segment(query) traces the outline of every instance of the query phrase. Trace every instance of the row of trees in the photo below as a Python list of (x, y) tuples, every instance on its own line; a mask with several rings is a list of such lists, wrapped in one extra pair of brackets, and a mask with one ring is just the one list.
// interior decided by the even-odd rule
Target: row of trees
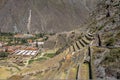
[(9, 56), (7, 55), (10, 53), (6, 52), (0, 52), (0, 58), (4, 58)]

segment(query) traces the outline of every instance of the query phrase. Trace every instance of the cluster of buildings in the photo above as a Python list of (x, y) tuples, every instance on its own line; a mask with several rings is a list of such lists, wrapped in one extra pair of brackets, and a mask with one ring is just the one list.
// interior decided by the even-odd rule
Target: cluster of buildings
[(2, 47), (2, 44), (0, 44), (1, 48), (0, 46), (0, 52), (7, 52), (11, 55), (19, 55), (17, 56), (21, 55), (25, 56), (23, 55), (29, 56), (33, 56), (37, 55), (39, 49), (37, 47), (31, 46), (19, 45), (13, 46), (15, 45), (11, 46), (6, 46)]
[(16, 55), (20, 56), (18, 55), (22, 56), (20, 55), (25, 56), (36, 56), (38, 54), (39, 50), (17, 50), (12, 54)]
[(10, 46), (3, 44), (7, 42), (0, 42), (0, 52), (8, 52), (9, 54), (9, 58), (11, 59), (15, 59), (13, 61), (19, 60), (18, 61), (18, 62), (24, 58), (25, 60), (25, 58), (34, 57), (38, 54), (40, 49), (44, 44), (43, 38), (40, 38), (33, 40), (31, 38), (36, 36), (32, 34), (31, 34), (17, 34), (13, 36), (16, 38), (21, 38), (22, 40), (22, 38), (27, 40), (27, 44), (20, 44), (10, 45)]
[(36, 56), (38, 54), (39, 50), (38, 48), (30, 46), (27, 46), (23, 48), (20, 48), (16, 50), (11, 54), (13, 55), (20, 56), (24, 56), (22, 57), (27, 56)]

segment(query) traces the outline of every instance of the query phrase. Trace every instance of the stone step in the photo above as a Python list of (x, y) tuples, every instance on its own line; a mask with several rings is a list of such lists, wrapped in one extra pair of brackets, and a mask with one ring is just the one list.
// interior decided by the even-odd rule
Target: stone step
[(75, 52), (75, 48), (73, 43), (72, 48), (73, 46), (73, 52)]
[(93, 37), (93, 34), (89, 33), (88, 34), (87, 32), (88, 36)]
[(79, 43), (84, 47), (87, 45), (81, 40), (79, 40)]
[(85, 38), (88, 40), (93, 40), (94, 37), (87, 34), (86, 33)]
[(76, 41), (77, 46), (79, 46), (79, 49), (83, 48), (83, 47), (80, 43), (79, 41)]
[(73, 46), (70, 46), (70, 52), (74, 52), (74, 50)]
[(81, 39), (87, 46), (90, 42), (90, 40), (89, 40), (84, 37)]
[(76, 44), (76, 42), (72, 45), (74, 46), (75, 52), (79, 50), (79, 49)]
[(77, 41), (75, 42), (78, 49), (80, 50), (81, 49), (77, 42), (79, 41)]
[(77, 51), (76, 50), (74, 46), (74, 44), (72, 45), (73, 47), (73, 52)]

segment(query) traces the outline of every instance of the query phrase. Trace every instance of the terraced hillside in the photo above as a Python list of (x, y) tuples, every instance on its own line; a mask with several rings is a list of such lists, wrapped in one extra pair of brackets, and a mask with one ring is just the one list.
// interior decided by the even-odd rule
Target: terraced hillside
[[(93, 40), (94, 38), (93, 34), (89, 33), (85, 33), (87, 34), (81, 39), (78, 39), (78, 40), (72, 43), (73, 44), (69, 46), (62, 52), (61, 52), (54, 57), (45, 61), (40, 63), (41, 64), (35, 63), (34, 63), (30, 65), (26, 68), (19, 72), (18, 75), (20, 76), (33, 75), (29, 78), (34, 79), (39, 79), (43, 80), (50, 79), (67, 79), (74, 78), (72, 79), (83, 78), (81, 77), (83, 76), (79, 77), (80, 76), (80, 72), (79, 72), (82, 66), (83, 63), (84, 65), (84, 60), (86, 59), (88, 55), (87, 52), (88, 54), (88, 50), (87, 48)], [(89, 79), (89, 73), (87, 73), (88, 69), (85, 74)], [(85, 64), (87, 69), (88, 65)], [(75, 74), (73, 75), (71, 77), (71, 74)]]

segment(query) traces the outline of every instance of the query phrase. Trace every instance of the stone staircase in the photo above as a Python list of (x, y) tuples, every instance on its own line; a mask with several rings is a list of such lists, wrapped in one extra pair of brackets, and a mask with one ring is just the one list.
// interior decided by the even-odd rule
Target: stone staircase
[(77, 52), (81, 49), (89, 45), (94, 38), (93, 34), (89, 33), (86, 33), (86, 35), (80, 39), (74, 42), (70, 47), (70, 51), (73, 52)]

